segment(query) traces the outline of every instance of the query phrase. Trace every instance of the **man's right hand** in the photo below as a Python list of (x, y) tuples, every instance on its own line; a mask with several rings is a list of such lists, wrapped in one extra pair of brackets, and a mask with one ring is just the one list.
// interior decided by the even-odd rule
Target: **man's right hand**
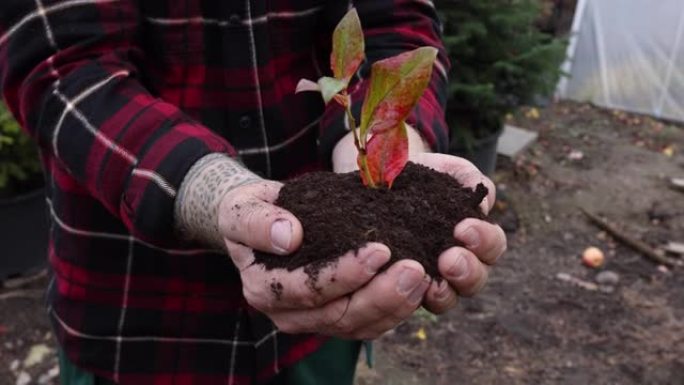
[(401, 260), (379, 275), (378, 270), (390, 260), (390, 251), (384, 244), (370, 243), (356, 253), (350, 252), (341, 257), (338, 262), (323, 269), (318, 278), (319, 285), (315, 289), (307, 282), (309, 278), (301, 267), (292, 271), (277, 269), (267, 271), (262, 265), (254, 264), (254, 249), (280, 255), (284, 258), (299, 248), (303, 237), (302, 225), (293, 214), (273, 204), (283, 184), (277, 182), (262, 180), (243, 185), (232, 190), (223, 197), (219, 205), (219, 229), (233, 262), (240, 271), (244, 295), (248, 303), (257, 310), (267, 315), (281, 331), (288, 333), (316, 333), (352, 339), (372, 339), (378, 337), (410, 316), (421, 303), (431, 281), (418, 261)]

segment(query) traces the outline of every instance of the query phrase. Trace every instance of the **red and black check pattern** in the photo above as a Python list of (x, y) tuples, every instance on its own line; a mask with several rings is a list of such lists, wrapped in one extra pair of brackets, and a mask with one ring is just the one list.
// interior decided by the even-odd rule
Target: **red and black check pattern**
[[(55, 275), (49, 289), (49, 311), (58, 339), (71, 360), (83, 368), (125, 384), (238, 384), (265, 383), (279, 370), (317, 349), (322, 338), (279, 334), (268, 319), (249, 308), (241, 294), (240, 278), (227, 257), (178, 240), (173, 231), (173, 200), (184, 175), (196, 160), (214, 151), (240, 156), (246, 165), (267, 178), (282, 179), (311, 170), (329, 167), (331, 149), (346, 131), (341, 109), (335, 106), (325, 109), (317, 94), (293, 94), (299, 78), (315, 79), (328, 72), (331, 32), (348, 7), (348, 1), (302, 0), (205, 1), (195, 0), (1, 0), (0, 5), (0, 80), (4, 98), (24, 128), (39, 142), (46, 167), (51, 226), (49, 256)], [(427, 0), (355, 0), (365, 30), (369, 62), (425, 45), (440, 47), (439, 28), (432, 3)], [(436, 151), (444, 150), (448, 142), (443, 112), (447, 62), (443, 49), (430, 88), (410, 119)], [(355, 81), (353, 97), (358, 100), (363, 96), (369, 67), (367, 63)]]

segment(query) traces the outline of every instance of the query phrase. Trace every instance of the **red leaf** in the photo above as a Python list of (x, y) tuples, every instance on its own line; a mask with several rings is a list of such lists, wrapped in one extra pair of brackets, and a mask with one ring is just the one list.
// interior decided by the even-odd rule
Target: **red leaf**
[(338, 24), (333, 34), (333, 45), (331, 55), (331, 68), (336, 79), (348, 82), (357, 71), (365, 56), (365, 47), (364, 36), (358, 14), (356, 9), (351, 9)]
[[(408, 160), (408, 148), (409, 150), (407, 130), (404, 121), (391, 129), (387, 130), (380, 134), (373, 135), (367, 144), (365, 161), (370, 175), (365, 175), (363, 170), (361, 174), (364, 185), (374, 187), (372, 186), (384, 185), (390, 188), (396, 178), (404, 168)], [(359, 163), (363, 161), (360, 157)], [(364, 168), (359, 164), (361, 170)]]
[(346, 95), (338, 94), (334, 96), (334, 100), (339, 104), (346, 109), (350, 107), (351, 105), (351, 99), (349, 95)]
[(360, 135), (363, 139), (368, 132), (377, 133), (396, 127), (405, 120), (422, 95), (429, 83), (434, 63), (438, 53), (438, 49), (431, 47), (423, 47), (374, 63), (372, 67), (370, 85), (363, 104), (360, 128)]
[[(360, 151), (357, 159), (364, 184), (370, 187), (375, 187), (384, 185), (391, 188), (394, 180), (403, 169), (408, 159), (408, 140), (405, 123), (406, 119), (428, 85), (438, 50), (431, 47), (423, 47), (374, 63), (372, 67), (370, 85), (363, 104), (359, 137), (360, 147), (366, 151)], [(374, 134), (367, 143), (366, 138), (369, 133)]]

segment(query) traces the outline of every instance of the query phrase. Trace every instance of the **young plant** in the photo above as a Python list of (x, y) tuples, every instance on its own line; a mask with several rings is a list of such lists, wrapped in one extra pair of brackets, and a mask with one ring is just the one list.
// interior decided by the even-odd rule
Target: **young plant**
[(432, 47), (423, 47), (375, 62), (371, 68), (371, 77), (362, 108), (361, 121), (357, 133), (355, 120), (351, 111), (352, 102), (348, 90), (349, 83), (364, 60), (365, 43), (361, 25), (356, 9), (351, 9), (337, 26), (333, 34), (333, 44), (331, 56), (331, 66), (333, 77), (322, 77), (316, 82), (304, 79), (298, 84), (296, 92), (309, 91), (320, 91), (326, 104), (334, 100), (345, 108), (358, 153), (357, 161), (364, 185), (372, 188), (391, 187), (395, 178), (400, 174), (408, 160), (408, 139), (405, 121), (428, 85), (438, 50)]

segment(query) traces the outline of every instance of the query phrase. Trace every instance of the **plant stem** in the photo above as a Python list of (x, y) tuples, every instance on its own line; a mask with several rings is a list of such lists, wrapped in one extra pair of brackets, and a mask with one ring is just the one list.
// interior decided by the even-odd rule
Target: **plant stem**
[(367, 162), (367, 158), (366, 149), (364, 148), (359, 151), (358, 160), (360, 171), (364, 173), (366, 177), (366, 181), (368, 182), (368, 187), (373, 188), (378, 188), (375, 182), (372, 178)]
[(367, 157), (365, 145), (365, 141), (362, 143), (356, 130), (356, 122), (351, 109), (351, 100), (347, 92), (345, 90), (342, 95), (346, 98), (345, 109), (351, 130), (353, 134), (354, 144), (358, 151), (358, 163), (361, 172), (365, 175), (369, 185), (372, 189), (377, 187), (372, 178), (367, 162)]
[(355, 119), (351, 110), (351, 99), (345, 90), (342, 95), (345, 97), (346, 101), (345, 105), (345, 109), (351, 130), (353, 134), (354, 143), (360, 154), (362, 147), (358, 135), (356, 131), (356, 123)]

